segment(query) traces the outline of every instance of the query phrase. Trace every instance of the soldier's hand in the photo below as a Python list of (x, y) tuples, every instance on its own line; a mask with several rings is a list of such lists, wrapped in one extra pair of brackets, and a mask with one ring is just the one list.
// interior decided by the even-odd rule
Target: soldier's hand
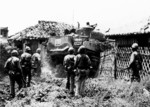
[(91, 67), (90, 65), (90, 70), (93, 69), (92, 65)]

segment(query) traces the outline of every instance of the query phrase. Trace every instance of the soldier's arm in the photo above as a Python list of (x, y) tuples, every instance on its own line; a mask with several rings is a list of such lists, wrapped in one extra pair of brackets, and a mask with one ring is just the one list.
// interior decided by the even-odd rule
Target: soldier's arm
[(20, 61), (21, 66), (23, 62), (22, 63), (23, 59), (23, 54), (22, 56), (21, 54)]
[(7, 73), (8, 73), (9, 70), (8, 65), (8, 60), (7, 60), (4, 65), (4, 72)]
[(17, 66), (19, 70), (19, 72), (23, 73), (22, 72), (22, 69), (20, 64), (20, 60), (18, 58), (17, 62)]
[(66, 70), (67, 60), (67, 56), (65, 56), (64, 59), (63, 64)]
[(80, 74), (79, 73), (77, 69), (79, 57), (77, 56), (75, 56), (74, 59), (74, 71), (76, 76)]
[(30, 53), (30, 66), (32, 66), (32, 55)]
[(89, 57), (88, 58), (88, 64), (91, 65), (91, 61)]
[(139, 54), (140, 58), (140, 61), (143, 62), (143, 59), (141, 54)]
[(133, 52), (130, 57), (129, 66), (130, 69), (131, 67), (131, 66), (135, 58), (135, 56)]
[(91, 61), (89, 57), (87, 55), (88, 63), (88, 67), (91, 68), (92, 68), (91, 63)]
[(76, 69), (78, 64), (79, 57), (77, 56), (75, 57), (74, 58), (74, 62), (75, 60), (74, 65), (75, 70)]
[(39, 56), (38, 59), (39, 64), (41, 65), (42, 60), (41, 62), (41, 56)]

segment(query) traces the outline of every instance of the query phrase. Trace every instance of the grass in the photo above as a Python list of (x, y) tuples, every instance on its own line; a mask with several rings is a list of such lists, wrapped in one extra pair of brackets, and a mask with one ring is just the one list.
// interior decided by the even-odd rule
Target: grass
[[(51, 69), (49, 66), (45, 66), (47, 67), (42, 68), (42, 73), (41, 78), (34, 78), (34, 80), (33, 80), (35, 84), (30, 87), (19, 92), (17, 97), (11, 101), (7, 102), (6, 107), (150, 107), (150, 93), (149, 95), (150, 87), (150, 80), (149, 76), (144, 77), (140, 83), (134, 82), (132, 83), (123, 79), (119, 79), (115, 80), (110, 74), (103, 71), (104, 74), (99, 75), (98, 78), (90, 78), (86, 80), (85, 97), (78, 98), (74, 97), (70, 97), (69, 94), (68, 90), (65, 89), (66, 78), (56, 78), (52, 71), (55, 69)], [(109, 66), (111, 65), (110, 63)]]

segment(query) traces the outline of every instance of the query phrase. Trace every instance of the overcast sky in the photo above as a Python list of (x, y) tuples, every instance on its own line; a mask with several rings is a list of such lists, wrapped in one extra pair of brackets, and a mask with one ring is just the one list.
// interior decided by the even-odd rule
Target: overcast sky
[(98, 23), (98, 28), (102, 31), (106, 30), (109, 28), (114, 28), (138, 21), (142, 20), (149, 17), (150, 15), (150, 0), (0, 0), (0, 27), (5, 27), (5, 26), (9, 27), (9, 35), (11, 35), (20, 31), (30, 26), (32, 26), (38, 23), (38, 20), (57, 21), (77, 25), (77, 22), (81, 22), (80, 23), (83, 27), (88, 20), (91, 24)]

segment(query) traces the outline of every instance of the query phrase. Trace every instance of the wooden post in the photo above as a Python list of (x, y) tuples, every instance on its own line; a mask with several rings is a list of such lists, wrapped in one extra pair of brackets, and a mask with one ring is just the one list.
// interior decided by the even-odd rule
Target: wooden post
[(117, 79), (117, 60), (116, 55), (115, 53), (114, 60), (114, 78)]

